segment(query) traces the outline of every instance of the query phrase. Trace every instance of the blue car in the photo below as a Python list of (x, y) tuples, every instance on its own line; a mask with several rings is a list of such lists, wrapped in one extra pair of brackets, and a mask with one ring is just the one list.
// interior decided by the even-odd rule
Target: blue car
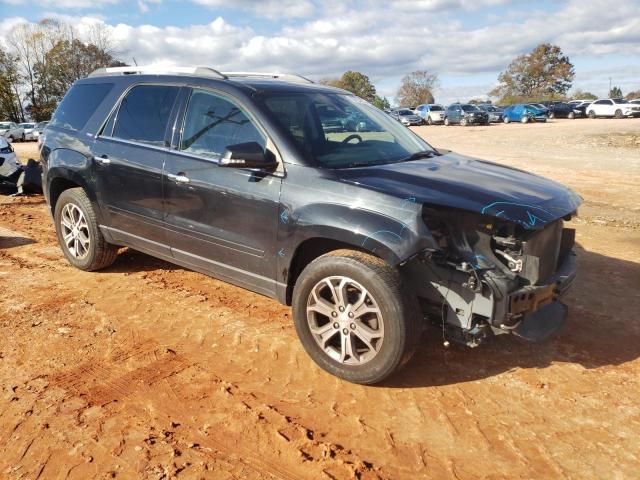
[(503, 118), (504, 123), (516, 122), (527, 123), (531, 121), (546, 122), (548, 117), (546, 112), (531, 105), (521, 104), (515, 104), (504, 109)]

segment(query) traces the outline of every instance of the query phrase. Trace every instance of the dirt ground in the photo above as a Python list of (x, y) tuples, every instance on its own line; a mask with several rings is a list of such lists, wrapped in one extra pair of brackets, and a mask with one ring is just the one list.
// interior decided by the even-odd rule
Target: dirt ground
[[(135, 252), (123, 250), (114, 266), (100, 273), (85, 273), (71, 268), (61, 254), (42, 197), (0, 198), (0, 369), (0, 478), (50, 479), (131, 478), (299, 479), (403, 478), (454, 479), (638, 479), (640, 459), (640, 120), (556, 120), (547, 124), (476, 127), (420, 127), (415, 129), (436, 146), (527, 169), (569, 184), (586, 199), (579, 219), (572, 222), (577, 230), (580, 275), (568, 300), (571, 314), (566, 329), (552, 341), (534, 346), (511, 338), (498, 338), (476, 349), (444, 348), (438, 332), (428, 329), (421, 348), (408, 367), (383, 386), (365, 387), (345, 383), (316, 368), (297, 341), (289, 309), (271, 300)], [(14, 144), (23, 161), (35, 152), (34, 144)]]

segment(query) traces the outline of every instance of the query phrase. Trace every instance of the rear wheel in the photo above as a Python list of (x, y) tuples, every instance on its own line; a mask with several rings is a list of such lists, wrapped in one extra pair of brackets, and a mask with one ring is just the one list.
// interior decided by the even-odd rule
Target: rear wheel
[(588, 114), (589, 118), (593, 119), (597, 118), (596, 117), (595, 111), (592, 110), (588, 112)]
[(460, 125), (463, 126), (463, 127), (468, 125), (468, 121), (467, 119), (463, 117), (460, 121)]
[(571, 112), (569, 113), (567, 118), (570, 119), (575, 119), (575, 113), (573, 112)]
[(505, 124), (509, 124), (510, 122), (510, 118), (507, 116), (506, 115), (503, 119), (503, 120)]
[(529, 122), (529, 117), (526, 115), (524, 115), (521, 119), (521, 123), (525, 124)]
[(403, 284), (398, 271), (380, 259), (364, 253), (348, 250), (338, 250), (322, 256), (310, 263), (301, 274), (295, 286), (293, 296), (293, 314), (296, 330), (303, 346), (312, 359), (324, 370), (347, 381), (364, 384), (378, 383), (387, 377), (409, 360), (417, 347), (421, 331), (421, 317), (417, 297), (409, 293), (408, 286)]
[(445, 117), (444, 121), (444, 125), (447, 126), (451, 125), (450, 124), (448, 117)]
[(117, 248), (106, 241), (98, 227), (96, 215), (90, 200), (82, 188), (73, 188), (64, 191), (57, 200), (54, 215), (56, 231), (59, 243), (65, 256), (72, 265), (82, 270), (93, 271), (105, 268), (113, 263), (117, 256)]
[(433, 121), (430, 116), (427, 116), (427, 125), (433, 125)]
[(616, 110), (614, 115), (616, 119), (617, 117), (618, 119), (623, 117), (622, 111), (619, 109), (617, 110)]
[(550, 119), (554, 119), (555, 117), (555, 116), (554, 112), (550, 112), (548, 118)]

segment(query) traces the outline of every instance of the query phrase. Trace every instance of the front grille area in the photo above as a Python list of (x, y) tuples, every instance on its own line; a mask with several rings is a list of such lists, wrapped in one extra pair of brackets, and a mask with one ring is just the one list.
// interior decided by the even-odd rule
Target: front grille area
[(543, 283), (556, 272), (558, 267), (566, 257), (573, 247), (575, 236), (575, 231), (570, 229), (563, 229), (563, 220), (559, 220), (546, 226), (543, 230), (536, 232), (525, 241), (522, 242), (522, 253), (523, 267), (521, 275), (529, 281), (531, 285), (537, 285)]

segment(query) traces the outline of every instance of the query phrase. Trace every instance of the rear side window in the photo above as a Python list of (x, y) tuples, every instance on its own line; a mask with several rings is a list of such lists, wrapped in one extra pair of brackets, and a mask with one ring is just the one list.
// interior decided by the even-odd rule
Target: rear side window
[(67, 93), (57, 108), (49, 125), (74, 130), (81, 130), (85, 125), (98, 106), (113, 87), (113, 83), (98, 83), (96, 84), (78, 84), (72, 87)]
[(140, 85), (131, 89), (122, 101), (118, 110), (112, 135), (116, 138), (159, 146), (164, 146), (165, 133), (170, 114), (180, 87), (155, 85)]

